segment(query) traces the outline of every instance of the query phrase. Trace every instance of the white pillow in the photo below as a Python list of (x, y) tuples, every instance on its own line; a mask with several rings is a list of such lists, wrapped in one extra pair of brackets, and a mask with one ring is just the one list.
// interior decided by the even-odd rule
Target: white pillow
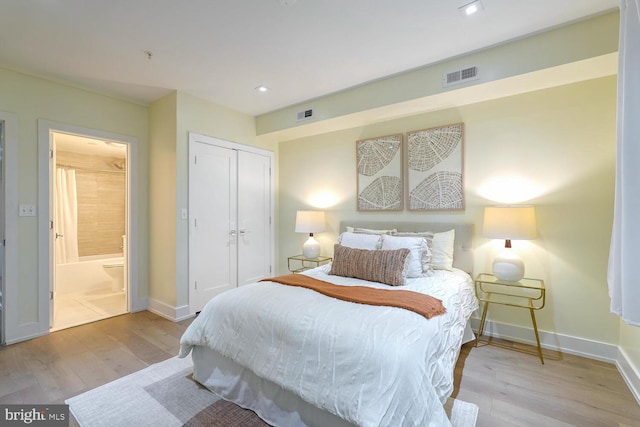
[(434, 232), (425, 231), (423, 232), (399, 232), (393, 236), (402, 237), (418, 237), (422, 238), (426, 241), (427, 245), (426, 251), (424, 251), (422, 258), (422, 268), (423, 276), (429, 276), (433, 273), (433, 269), (431, 265), (432, 257), (432, 249), (431, 249)]
[(426, 239), (422, 237), (401, 237), (386, 235), (382, 235), (382, 244), (381, 249), (386, 250), (393, 250), (405, 248), (409, 249), (410, 253), (406, 260), (407, 266), (406, 265), (407, 276), (408, 278), (422, 277), (425, 275), (423, 269), (423, 260), (429, 251), (428, 245)]
[(380, 249), (381, 241), (381, 235), (377, 234), (367, 234), (348, 232), (343, 232), (338, 238), (338, 242), (340, 245), (352, 248), (359, 249), (375, 250)]
[(396, 233), (398, 231), (395, 229), (387, 229), (389, 230), (382, 229), (376, 229), (356, 228), (348, 226), (346, 228), (347, 233), (348, 232), (358, 233), (373, 234), (387, 234), (391, 235)]
[(453, 258), (455, 235), (455, 230), (453, 229), (448, 232), (434, 233), (431, 248), (431, 265), (433, 269), (453, 270)]

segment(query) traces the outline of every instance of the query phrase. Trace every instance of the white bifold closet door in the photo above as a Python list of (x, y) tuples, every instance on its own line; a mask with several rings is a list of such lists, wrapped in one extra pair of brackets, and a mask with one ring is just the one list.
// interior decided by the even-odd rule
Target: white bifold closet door
[(237, 149), (223, 147), (193, 140), (190, 144), (189, 185), (189, 311), (195, 313), (201, 310), (210, 299), (221, 292), (268, 277), (271, 272), (271, 200), (270, 157)]
[(270, 169), (270, 159), (261, 155), (242, 151), (238, 151), (238, 189), (237, 198), (238, 202), (237, 271), (237, 282), (239, 286), (255, 282), (269, 276), (271, 272), (271, 241), (270, 212), (271, 208)]

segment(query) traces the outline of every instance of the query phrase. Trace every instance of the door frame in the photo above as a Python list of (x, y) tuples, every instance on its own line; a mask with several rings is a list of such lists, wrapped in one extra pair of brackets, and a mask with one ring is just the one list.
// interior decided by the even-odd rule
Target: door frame
[(126, 180), (127, 202), (126, 216), (127, 254), (126, 267), (127, 275), (127, 312), (137, 311), (143, 302), (138, 298), (138, 173), (138, 143), (137, 138), (125, 135), (38, 119), (38, 203), (40, 210), (38, 217), (38, 250), (38, 325), (41, 335), (49, 333), (50, 324), (50, 291), (53, 278), (53, 270), (54, 254), (52, 249), (54, 242), (54, 231), (50, 225), (53, 220), (51, 189), (52, 172), (50, 167), (51, 133), (64, 133), (117, 142), (127, 145), (127, 171)]
[(18, 246), (18, 223), (18, 122), (17, 115), (12, 113), (0, 112), (0, 121), (4, 121), (4, 141), (2, 157), (4, 178), (4, 249), (3, 253), (4, 259), (0, 261), (4, 263), (2, 283), (3, 291), (2, 303), (3, 307), (1, 311), (2, 317), (0, 339), (5, 341), (0, 344), (9, 343), (21, 334), (21, 328), (34, 329), (30, 324), (20, 326), (19, 319), (19, 300), (17, 296), (19, 291), (18, 276), (18, 258), (17, 254)]
[[(270, 227), (269, 231), (270, 235), (270, 254), (269, 261), (273, 272), (275, 257), (275, 201), (274, 152), (264, 149), (244, 144), (229, 141), (192, 132), (189, 132), (188, 136), (189, 144), (189, 154), (188, 158), (191, 159), (190, 155), (193, 144), (202, 143), (232, 150), (248, 152), (264, 156), (269, 158), (270, 172), (269, 176), (270, 198)], [(188, 294), (193, 293), (191, 277), (187, 277), (188, 287)], [(189, 313), (194, 314), (189, 297)], [(191, 216), (189, 211), (189, 230), (191, 230)], [(189, 276), (189, 268), (187, 268), (187, 276)]]

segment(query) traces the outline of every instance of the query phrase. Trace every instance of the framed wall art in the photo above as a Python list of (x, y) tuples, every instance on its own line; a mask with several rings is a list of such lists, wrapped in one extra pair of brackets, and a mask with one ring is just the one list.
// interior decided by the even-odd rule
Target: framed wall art
[(398, 211), (403, 209), (403, 178), (402, 165), (403, 157), (402, 153), (403, 139), (403, 134), (391, 135), (356, 141), (357, 173), (357, 211)]
[(407, 132), (407, 186), (408, 210), (438, 211), (445, 210), (464, 210), (463, 149), (463, 122), (450, 125), (415, 131)]

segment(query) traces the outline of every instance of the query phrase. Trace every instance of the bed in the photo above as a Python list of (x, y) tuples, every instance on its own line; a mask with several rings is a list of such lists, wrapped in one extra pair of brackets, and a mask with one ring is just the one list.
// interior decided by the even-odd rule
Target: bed
[[(361, 286), (388, 291), (407, 290), (430, 295), (441, 301), (447, 312), (429, 319), (414, 312), (394, 307), (352, 303), (328, 297), (312, 290), (266, 281), (243, 286), (212, 298), (181, 338), (180, 357), (193, 356), (194, 378), (216, 394), (256, 413), (270, 425), (285, 426), (450, 426), (443, 406), (453, 390), (453, 373), (462, 343), (474, 339), (468, 324), (469, 315), (477, 309), (470, 272), (472, 268), (472, 226), (467, 224), (383, 223), (359, 223), (357, 228), (369, 230), (396, 229), (400, 232), (417, 232), (428, 230), (437, 233), (455, 229), (452, 270), (437, 269), (424, 276), (406, 278), (403, 286), (393, 286), (328, 273), (337, 268), (339, 261), (304, 272), (306, 276), (343, 287)], [(341, 245), (351, 233), (345, 233), (339, 250), (351, 254), (360, 252)], [(341, 224), (341, 230), (345, 230), (349, 224)], [(386, 237), (385, 242), (399, 240)]]

